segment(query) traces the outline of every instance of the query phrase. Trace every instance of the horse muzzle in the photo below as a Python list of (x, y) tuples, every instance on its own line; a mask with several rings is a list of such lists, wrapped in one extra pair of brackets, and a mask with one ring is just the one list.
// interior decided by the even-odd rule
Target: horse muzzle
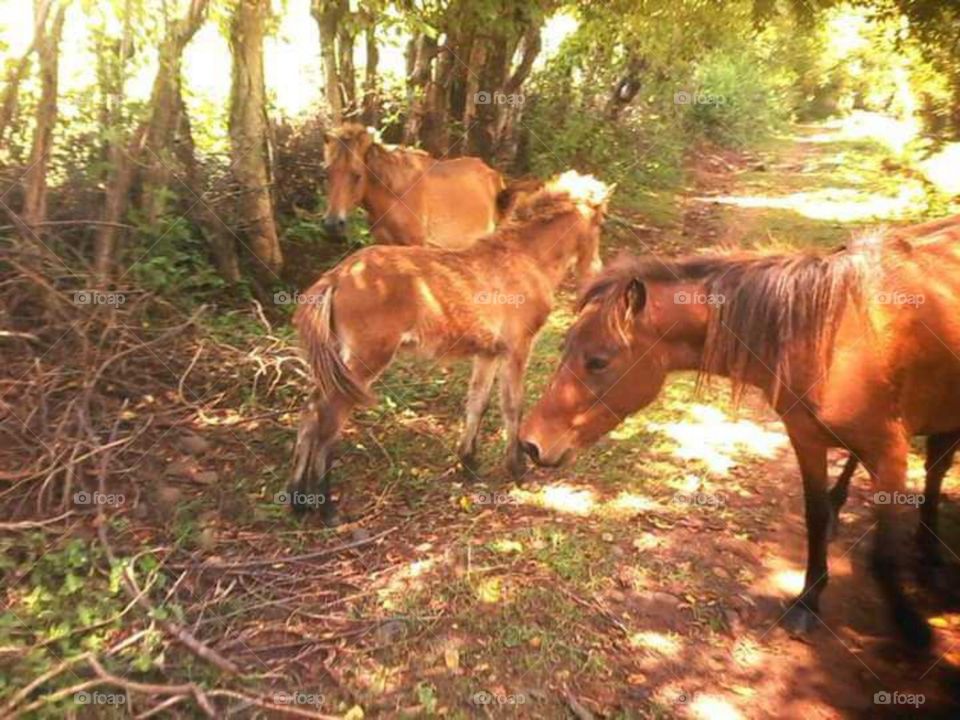
[(324, 230), (327, 236), (334, 239), (341, 239), (345, 237), (347, 224), (346, 218), (330, 217), (329, 216), (324, 218), (323, 225)]

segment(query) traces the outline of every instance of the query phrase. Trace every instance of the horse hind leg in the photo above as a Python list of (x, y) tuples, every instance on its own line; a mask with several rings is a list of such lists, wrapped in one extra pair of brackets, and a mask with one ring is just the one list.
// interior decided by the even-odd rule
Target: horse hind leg
[(309, 510), (320, 509), (327, 524), (335, 524), (337, 519), (336, 508), (331, 495), (330, 459), (332, 448), (339, 436), (341, 429), (353, 406), (350, 400), (340, 395), (325, 399), (317, 393), (307, 402), (302, 411), (294, 455), (293, 472), (288, 489), (289, 502), (294, 512), (300, 514)]
[(886, 447), (872, 459), (864, 458), (865, 462), (872, 474), (877, 492), (875, 504), (877, 519), (871, 562), (871, 570), (891, 613), (893, 620), (903, 639), (910, 648), (917, 651), (925, 651), (929, 649), (932, 639), (932, 632), (924, 617), (918, 612), (903, 589), (901, 581), (901, 564), (899, 555), (901, 540), (899, 529), (902, 513), (892, 500), (904, 494), (907, 465), (908, 445), (905, 434), (896, 434), (889, 439)]
[(923, 575), (927, 575), (926, 579), (931, 579), (927, 571), (939, 569), (943, 564), (941, 549), (941, 541), (938, 535), (938, 511), (942, 482), (946, 474), (951, 467), (960, 443), (960, 432), (928, 435), (926, 447), (926, 475), (923, 502), (919, 507), (920, 517), (916, 538), (919, 551)]
[(837, 481), (834, 486), (829, 492), (829, 498), (831, 513), (827, 534), (829, 542), (835, 540), (839, 529), (839, 515), (840, 511), (848, 499), (849, 487), (852, 477), (859, 463), (857, 456), (851, 452)]
[(498, 361), (496, 357), (476, 356), (473, 362), (473, 367), (467, 397), (466, 406), (465, 429), (458, 446), (458, 456), (463, 466), (471, 475), (476, 476), (478, 471), (475, 454), (477, 437), (482, 419), (488, 407), (493, 383), (495, 377)]

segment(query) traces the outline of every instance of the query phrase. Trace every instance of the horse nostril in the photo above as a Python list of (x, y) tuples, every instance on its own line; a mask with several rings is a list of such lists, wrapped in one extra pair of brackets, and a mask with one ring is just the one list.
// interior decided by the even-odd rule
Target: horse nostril
[(521, 441), (521, 445), (525, 453), (530, 456), (535, 463), (539, 463), (540, 455), (539, 448), (534, 442), (528, 441)]

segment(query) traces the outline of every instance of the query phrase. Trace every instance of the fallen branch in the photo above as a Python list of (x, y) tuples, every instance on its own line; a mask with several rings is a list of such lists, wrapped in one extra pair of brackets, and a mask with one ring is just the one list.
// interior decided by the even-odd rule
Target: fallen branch
[(395, 526), (377, 534), (365, 539), (345, 543), (333, 548), (291, 556), (269, 559), (261, 559), (230, 563), (226, 562), (201, 562), (188, 565), (181, 564), (179, 565), (173, 564), (170, 566), (179, 569), (190, 566), (192, 567), (199, 566), (205, 569), (236, 569), (268, 566), (278, 564), (284, 564), (314, 560), (373, 543), (396, 531), (399, 526)]

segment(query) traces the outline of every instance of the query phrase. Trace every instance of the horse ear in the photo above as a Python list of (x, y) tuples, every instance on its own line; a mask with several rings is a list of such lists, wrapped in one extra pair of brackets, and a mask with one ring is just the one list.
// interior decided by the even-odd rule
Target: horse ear
[(627, 314), (629, 318), (635, 317), (641, 313), (646, 305), (647, 297), (647, 291), (644, 282), (638, 278), (632, 278), (628, 284), (625, 293), (625, 298)]

